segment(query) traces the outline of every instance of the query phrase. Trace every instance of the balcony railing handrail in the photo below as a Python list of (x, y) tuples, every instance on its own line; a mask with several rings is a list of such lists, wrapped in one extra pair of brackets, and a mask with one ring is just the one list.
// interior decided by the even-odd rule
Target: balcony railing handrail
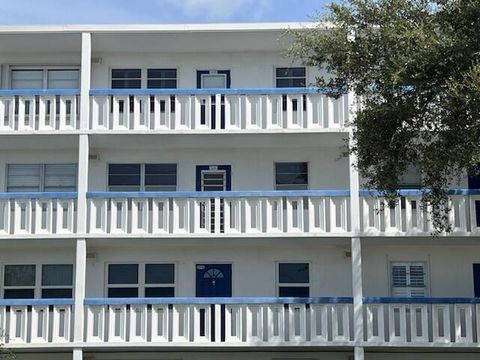
[(326, 94), (329, 89), (316, 87), (301, 87), (297, 88), (228, 88), (230, 89), (222, 88), (200, 89), (193, 88), (171, 89), (90, 89), (90, 96), (102, 95), (106, 96), (107, 95), (214, 95), (218, 94), (225, 95), (272, 95), (276, 94), (280, 95), (297, 94)]
[(76, 199), (78, 196), (78, 192), (0, 192), (0, 199)]
[(217, 298), (213, 297), (209, 298), (185, 297), (176, 297), (174, 298), (87, 298), (84, 302), (85, 305), (115, 305), (130, 304), (135, 305), (158, 304), (221, 304), (219, 305), (226, 304), (349, 304), (353, 303), (353, 299), (350, 297), (317, 297), (307, 298), (285, 297), (237, 297)]
[[(429, 192), (429, 189), (397, 189), (399, 196), (421, 196), (424, 194)], [(480, 189), (447, 189), (447, 195), (480, 195)], [(358, 193), (362, 196), (376, 196), (374, 197), (380, 196), (380, 197), (384, 194), (377, 190), (363, 189)]]
[(60, 299), (0, 299), (0, 306), (36, 306), (53, 305), (74, 305), (74, 298), (62, 298)]
[(19, 96), (52, 95), (66, 95), (73, 96), (80, 95), (80, 89), (0, 89), (0, 96), (14, 96), (18, 95)]
[(421, 298), (392, 297), (391, 297), (363, 297), (363, 304), (480, 304), (480, 298), (446, 298), (442, 297), (436, 298), (429, 297)]
[(192, 191), (150, 192), (146, 191), (140, 192), (87, 192), (87, 198), (211, 198), (215, 197), (232, 198), (257, 197), (320, 197), (324, 196), (335, 197), (345, 197), (350, 196), (349, 190), (296, 190), (280, 191), (270, 190), (268, 191)]

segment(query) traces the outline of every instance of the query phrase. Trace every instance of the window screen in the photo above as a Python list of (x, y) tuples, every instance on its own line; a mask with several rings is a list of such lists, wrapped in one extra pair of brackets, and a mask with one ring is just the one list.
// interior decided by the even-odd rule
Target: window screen
[(309, 286), (310, 281), (309, 276), (309, 263), (280, 263), (278, 266), (278, 272), (279, 294), (280, 297), (310, 297)]
[(48, 70), (47, 79), (47, 89), (77, 89), (80, 87), (79, 76), (79, 70), (59, 69), (57, 70)]
[(77, 164), (7, 164), (7, 192), (71, 192), (76, 191), (77, 181)]
[(283, 163), (276, 163), (275, 166), (276, 190), (304, 190), (308, 189), (308, 163), (304, 162), (285, 162)]
[(14, 89), (78, 89), (80, 86), (80, 77), (79, 70), (70, 68), (60, 69), (54, 69), (43, 68), (39, 69), (12, 69), (11, 74), (11, 88)]
[(40, 89), (44, 88), (44, 73), (42, 69), (36, 70), (20, 70), (11, 70), (11, 89)]
[(141, 83), (142, 73), (141, 69), (112, 69), (112, 89), (139, 89), (142, 87)]
[(177, 168), (176, 164), (109, 164), (109, 191), (175, 191), (177, 182)]
[(392, 263), (391, 267), (392, 285), (392, 295), (395, 297), (426, 297), (425, 263)]

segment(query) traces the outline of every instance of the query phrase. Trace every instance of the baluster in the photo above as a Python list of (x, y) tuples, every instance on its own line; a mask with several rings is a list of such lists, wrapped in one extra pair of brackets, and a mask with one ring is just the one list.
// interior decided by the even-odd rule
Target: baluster
[(47, 125), (47, 120), (46, 115), (47, 115), (46, 111), (47, 103), (46, 105), (47, 99), (47, 98), (43, 96), (39, 96), (38, 100), (39, 102), (38, 123), (38, 130), (41, 131), (51, 130), (55, 129), (53, 128), (49, 125)]
[(37, 199), (35, 202), (35, 234), (53, 234), (53, 202), (47, 199), (43, 200), (44, 199)]
[(386, 340), (385, 338), (384, 315), (384, 304), (367, 304), (367, 341), (381, 345), (385, 344)]
[(327, 305), (323, 304), (310, 304), (310, 327), (311, 339), (312, 343), (316, 343), (320, 344), (328, 342), (328, 309)]
[[(221, 233), (222, 227), (221, 229), (222, 221), (221, 200), (220, 198), (216, 197), (213, 199), (214, 205), (214, 233), (219, 234)], [(222, 222), (225, 223), (225, 217)], [(224, 205), (225, 207), (225, 203), (224, 201)]]
[(246, 306), (246, 341), (251, 344), (260, 343), (264, 341), (263, 336), (263, 310), (264, 310), (263, 306), (252, 304)]
[(152, 201), (152, 233), (157, 234), (166, 234), (170, 232), (169, 225), (170, 218), (169, 203), (169, 198), (157, 199), (153, 198)]
[(242, 342), (243, 322), (243, 316), (245, 309), (242, 305), (235, 304), (233, 305), (225, 305), (225, 343), (235, 343)]
[(283, 304), (270, 304), (266, 306), (267, 314), (267, 322), (268, 326), (267, 333), (267, 341), (270, 343), (283, 343), (286, 341), (285, 336), (285, 310)]
[(241, 200), (237, 198), (233, 198), (229, 199), (224, 199), (224, 232), (231, 234), (235, 233), (237, 234), (242, 232), (241, 225)]
[(147, 341), (147, 304), (142, 304), (140, 305), (130, 305), (130, 329), (129, 334), (130, 336), (129, 341), (138, 343)]
[(6, 110), (6, 105), (8, 102), (8, 98), (0, 96), (0, 131), (7, 131), (12, 130), (9, 125), (10, 122), (8, 118), (8, 114)]
[(268, 234), (273, 233), (283, 233), (283, 214), (282, 197), (270, 197), (265, 199), (266, 215), (266, 231)]
[(350, 329), (349, 322), (350, 324), (349, 314), (349, 306), (346, 304), (340, 304), (336, 305), (332, 305), (331, 310), (332, 308), (332, 340), (335, 342), (350, 342)]
[[(193, 334), (193, 339), (194, 343), (203, 343), (212, 341), (212, 335), (211, 322), (212, 324), (211, 315), (212, 317), (210, 305), (193, 305), (193, 327), (194, 325)], [(216, 341), (221, 342), (217, 340), (217, 338)]]
[(446, 344), (451, 343), (450, 318), (450, 306), (447, 304), (432, 304), (432, 320), (433, 342), (436, 344)]
[(73, 233), (74, 231), (75, 216), (74, 211), (74, 204), (73, 200), (68, 199), (60, 199), (56, 200), (57, 212), (56, 229), (56, 233)]
[(108, 207), (109, 199), (90, 199), (89, 203), (90, 213), (90, 232), (93, 233), (99, 232), (102, 233), (107, 233), (107, 227), (108, 219), (107, 221), (108, 211)]
[(455, 343), (468, 344), (473, 344), (473, 326), (472, 322), (473, 316), (473, 309), (471, 304), (455, 304), (454, 307), (455, 338)]
[(168, 305), (164, 304), (152, 305), (152, 318), (151, 322), (152, 330), (151, 341), (155, 343), (158, 342), (168, 342), (170, 333), (169, 324), (169, 319), (170, 317), (169, 312)]
[(111, 199), (111, 204), (110, 217), (111, 221), (110, 228), (110, 233), (115, 234), (124, 234), (128, 233), (128, 199)]
[(173, 324), (172, 333), (172, 341), (175, 343), (190, 342), (190, 337), (191, 309), (189, 305), (177, 304), (173, 304), (173, 311), (172, 315), (173, 317), (172, 326)]
[(306, 341), (306, 309), (305, 304), (288, 304), (289, 320), (289, 342), (297, 342), (297, 343)]
[(149, 225), (149, 203), (148, 199), (132, 199), (131, 204), (131, 228), (133, 234), (148, 233)]
[(49, 305), (40, 305), (38, 306), (32, 306), (31, 319), (31, 343), (47, 343), (49, 340), (48, 332), (49, 328)]
[(222, 121), (221, 122), (222, 117), (222, 104), (221, 97), (223, 97), (219, 94), (216, 94), (215, 97), (215, 113), (216, 125), (216, 129), (218, 130), (222, 129), (222, 125), (221, 127)]
[(127, 316), (126, 305), (110, 305), (108, 309), (109, 326), (108, 333), (107, 337), (109, 342), (127, 342), (127, 335), (126, 318)]
[(32, 213), (32, 204), (30, 199), (25, 200), (17, 199), (13, 201), (15, 202), (14, 209), (14, 234), (26, 234), (31, 233)]
[(244, 200), (245, 208), (245, 233), (258, 233), (262, 232), (262, 221), (261, 200), (258, 198), (247, 198)]
[(67, 125), (67, 114), (66, 107), (67, 109), (66, 102), (66, 98), (63, 96), (59, 96), (59, 102), (60, 106), (59, 113), (59, 125), (58, 130), (61, 131), (65, 130)]
[(389, 327), (390, 337), (389, 339), (390, 343), (406, 343), (407, 339), (406, 333), (407, 329), (406, 324), (406, 304), (390, 304), (389, 307)]
[[(185, 199), (181, 198), (174, 198), (173, 201), (173, 234), (184, 234), (190, 232), (190, 204), (192, 201), (192, 206), (195, 206), (194, 200)], [(198, 221), (196, 217), (193, 222)]]
[(95, 343), (104, 342), (105, 338), (105, 333), (106, 329), (105, 320), (106, 306), (101, 306), (87, 305), (86, 308), (86, 341), (90, 343)]
[(425, 344), (429, 342), (428, 325), (428, 310), (427, 305), (421, 304), (412, 304), (410, 308), (411, 328), (411, 341), (417, 343), (421, 343)]
[(330, 232), (335, 233), (342, 233), (347, 231), (347, 197), (330, 197)]
[(288, 197), (286, 199), (286, 206), (287, 228), (287, 232), (291, 233), (292, 232), (304, 232), (304, 211), (303, 198), (299, 197), (292, 198)]
[(52, 342), (57, 343), (64, 342), (62, 343), (70, 342), (70, 338), (71, 316), (72, 312), (71, 310), (71, 306), (54, 306), (53, 311), (53, 331)]
[(27, 331), (32, 329), (28, 325), (28, 306), (11, 306), (10, 309), (10, 314), (9, 339), (9, 343), (22, 344), (27, 343), (28, 336)]

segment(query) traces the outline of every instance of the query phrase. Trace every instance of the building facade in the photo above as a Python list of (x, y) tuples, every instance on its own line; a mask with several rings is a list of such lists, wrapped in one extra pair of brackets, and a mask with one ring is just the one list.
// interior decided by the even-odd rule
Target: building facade
[(420, 205), (419, 176), (413, 169), (402, 181), (401, 197), (391, 207), (365, 188), (353, 165), (356, 158), (343, 156), (350, 137), (349, 121), (355, 116), (357, 104), (353, 93), (333, 100), (312, 86), (320, 70), (303, 66), (282, 55), (290, 40), (284, 29), (303, 27), (297, 24), (233, 24), (225, 25), (0, 27), (0, 327), (5, 335), (5, 347), (14, 351), (19, 359), (118, 359), (274, 359), (278, 360), (311, 359), (477, 359), (480, 355), (480, 198), (475, 179), (465, 179), (450, 190), (452, 234), (433, 237), (427, 210)]

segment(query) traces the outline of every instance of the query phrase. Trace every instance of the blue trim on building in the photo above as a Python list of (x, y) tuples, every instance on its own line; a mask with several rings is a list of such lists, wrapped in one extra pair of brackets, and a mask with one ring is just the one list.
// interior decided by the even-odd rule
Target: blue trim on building
[(328, 297), (306, 298), (278, 298), (274, 297), (256, 298), (233, 298), (229, 297), (221, 298), (199, 298), (195, 297), (191, 298), (183, 298), (180, 297), (176, 298), (87, 298), (84, 302), (85, 305), (99, 305), (146, 304), (349, 304), (353, 303), (353, 299), (350, 297)]
[(326, 94), (328, 89), (313, 87), (301, 88), (235, 88), (227, 89), (223, 88), (215, 89), (94, 89), (90, 90), (90, 95), (94, 96), (95, 95), (214, 95), (218, 94), (227, 95), (248, 95), (299, 94)]
[(87, 198), (206, 198), (219, 197), (230, 198), (253, 197), (306, 197), (310, 196), (315, 197), (325, 196), (334, 197), (343, 197), (350, 196), (349, 190), (305, 190), (297, 191), (293, 190), (287, 191), (271, 191), (247, 191), (203, 192), (199, 191), (191, 192), (87, 192)]
[(37, 306), (58, 305), (74, 305), (74, 299), (70, 298), (68, 299), (0, 299), (0, 306)]
[(0, 90), (0, 96), (11, 96), (18, 95), (23, 96), (46, 95), (69, 95), (71, 96), (76, 95), (80, 95), (80, 89), (6, 89), (4, 90)]
[(75, 192), (5, 192), (0, 194), (0, 199), (76, 199), (79, 195)]
[[(480, 195), (480, 189), (448, 189), (447, 192), (448, 195), (461, 195), (465, 196), (470, 195)], [(420, 190), (422, 189), (401, 189), (396, 192), (401, 196), (421, 196), (424, 194), (429, 192), (430, 190), (426, 189)], [(372, 190), (364, 189), (359, 191), (360, 196), (381, 196), (384, 194), (377, 190)]]
[(480, 298), (404, 298), (400, 297), (396, 298), (392, 297), (363, 297), (363, 304), (480, 304)]

